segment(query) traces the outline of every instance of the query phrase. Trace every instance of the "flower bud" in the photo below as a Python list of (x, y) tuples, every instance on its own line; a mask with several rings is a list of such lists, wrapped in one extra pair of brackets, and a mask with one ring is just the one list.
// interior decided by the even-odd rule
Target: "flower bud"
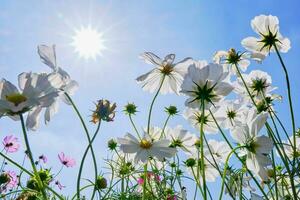
[(165, 108), (165, 112), (169, 115), (172, 116), (178, 114), (179, 111), (178, 111), (176, 106), (171, 106), (173, 105), (170, 106)]
[(115, 150), (117, 146), (117, 142), (113, 139), (112, 139), (108, 141), (108, 146), (109, 150), (113, 151), (114, 150)]
[(107, 186), (107, 181), (104, 177), (100, 176), (98, 176), (96, 180), (96, 183), (95, 184), (97, 189), (102, 190), (100, 189), (105, 189)]
[(196, 164), (196, 160), (194, 158), (190, 158), (188, 159), (184, 162), (187, 167), (194, 167)]
[(125, 106), (124, 110), (125, 114), (130, 115), (135, 115), (135, 114), (137, 111), (137, 106), (133, 103), (129, 103)]
[(115, 103), (111, 104), (110, 101), (106, 100), (99, 100), (96, 105), (96, 108), (94, 112), (93, 110), (92, 118), (91, 122), (96, 123), (97, 123), (101, 120), (108, 122), (113, 121), (113, 120), (115, 116), (115, 111), (116, 105)]

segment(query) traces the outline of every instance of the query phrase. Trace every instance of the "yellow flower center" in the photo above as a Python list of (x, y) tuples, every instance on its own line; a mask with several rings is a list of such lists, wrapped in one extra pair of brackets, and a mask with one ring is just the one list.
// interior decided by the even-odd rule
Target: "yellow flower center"
[(172, 65), (166, 64), (168, 65), (163, 66), (163, 68), (161, 70), (162, 74), (169, 75), (173, 70), (173, 69)]
[(151, 148), (152, 144), (151, 142), (145, 139), (142, 139), (140, 142), (140, 147), (144, 149), (148, 149)]
[(27, 101), (27, 97), (19, 93), (13, 93), (11, 94), (6, 96), (6, 100), (12, 103), (16, 106), (17, 106), (22, 103), (26, 101)]

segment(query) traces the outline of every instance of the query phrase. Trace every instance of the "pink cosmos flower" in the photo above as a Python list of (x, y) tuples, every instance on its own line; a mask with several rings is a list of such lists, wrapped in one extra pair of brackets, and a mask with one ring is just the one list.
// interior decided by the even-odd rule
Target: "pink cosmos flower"
[(58, 157), (61, 163), (67, 167), (71, 167), (75, 166), (76, 162), (75, 159), (71, 158), (72, 157), (65, 156), (65, 155), (62, 151), (59, 155), (58, 153)]
[(177, 200), (178, 199), (176, 195), (169, 195), (167, 198), (167, 200)]
[(61, 190), (67, 186), (63, 186), (57, 179), (55, 182), (55, 186), (56, 184), (60, 190)]
[(3, 140), (2, 142), (4, 146), (4, 148), (6, 151), (7, 152), (12, 153), (17, 152), (20, 147), (20, 145), (17, 137), (12, 136), (14, 135), (8, 135), (10, 136), (6, 136)]
[(6, 178), (7, 182), (0, 188), (0, 192), (6, 191), (7, 189), (10, 190), (17, 186), (18, 184), (18, 178), (15, 172), (13, 171), (6, 171), (8, 172), (4, 172), (1, 176), (7, 177)]
[(140, 177), (140, 179), (139, 177), (137, 181), (138, 185), (143, 185), (144, 183), (144, 179)]
[(39, 160), (40, 160), (44, 161), (42, 162), (45, 163), (49, 160), (48, 159), (45, 155), (41, 154), (43, 155), (39, 156)]

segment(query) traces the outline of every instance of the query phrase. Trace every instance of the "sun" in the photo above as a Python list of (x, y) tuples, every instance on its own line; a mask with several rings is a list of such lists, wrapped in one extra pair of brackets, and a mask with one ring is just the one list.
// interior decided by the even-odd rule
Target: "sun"
[(75, 34), (72, 38), (73, 40), (71, 44), (75, 48), (75, 52), (79, 53), (79, 56), (88, 60), (89, 59), (93, 59), (95, 60), (97, 56), (102, 55), (102, 51), (107, 48), (104, 45), (104, 43), (103, 34), (94, 29), (90, 26), (86, 27), (83, 27), (77, 30), (75, 30)]

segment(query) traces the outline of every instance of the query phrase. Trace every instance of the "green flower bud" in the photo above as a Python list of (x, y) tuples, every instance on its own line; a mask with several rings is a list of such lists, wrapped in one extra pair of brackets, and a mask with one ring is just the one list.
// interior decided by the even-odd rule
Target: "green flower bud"
[(170, 106), (165, 108), (165, 112), (169, 115), (171, 116), (175, 115), (179, 113), (179, 111), (178, 111), (176, 106), (171, 106), (173, 105)]
[(128, 103), (125, 107), (124, 112), (126, 113), (124, 114), (131, 115), (135, 115), (135, 114), (137, 111), (137, 106), (133, 103)]
[(98, 190), (105, 189), (107, 186), (107, 181), (104, 177), (100, 176), (98, 176), (96, 180), (96, 184), (95, 182), (96, 187)]
[(108, 148), (113, 151), (114, 150), (115, 150), (117, 146), (117, 142), (113, 139), (112, 139), (108, 141)]
[(196, 164), (196, 160), (194, 158), (190, 158), (188, 159), (184, 162), (187, 167), (194, 167)]

